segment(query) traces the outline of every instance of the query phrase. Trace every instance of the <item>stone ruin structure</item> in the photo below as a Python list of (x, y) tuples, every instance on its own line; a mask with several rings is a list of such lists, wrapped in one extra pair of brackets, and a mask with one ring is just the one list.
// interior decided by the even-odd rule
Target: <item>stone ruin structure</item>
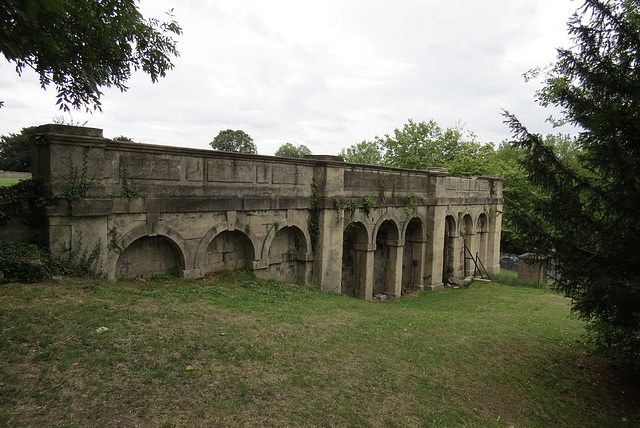
[(111, 279), (148, 278), (161, 273), (197, 279), (221, 269), (249, 268), (257, 275), (287, 283), (312, 284), (321, 289), (370, 300), (377, 296), (397, 297), (407, 290), (440, 288), (448, 272), (458, 277), (473, 275), (477, 261), (490, 274), (498, 272), (502, 200), (502, 176), (463, 178), (449, 177), (447, 169), (410, 170), (350, 164), (335, 156), (311, 156), (303, 160), (113, 141), (103, 137), (100, 129), (52, 125), (39, 127), (32, 168), (34, 177), (43, 182), (47, 197), (59, 197), (57, 204), (46, 207), (45, 239), (54, 254), (67, 251), (98, 252), (97, 271)]

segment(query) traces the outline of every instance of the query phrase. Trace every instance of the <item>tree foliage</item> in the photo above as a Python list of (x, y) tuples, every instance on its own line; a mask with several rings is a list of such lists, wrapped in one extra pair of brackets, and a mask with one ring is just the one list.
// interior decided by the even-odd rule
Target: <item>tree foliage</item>
[(124, 142), (131, 142), (131, 143), (135, 142), (133, 139), (124, 135), (122, 135), (112, 138), (113, 141)]
[[(505, 140), (500, 145), (496, 151), (496, 158), (494, 162), (496, 166), (495, 173), (504, 176), (503, 193), (503, 214), (501, 232), (501, 252), (515, 254), (522, 254), (530, 251), (528, 238), (521, 233), (518, 224), (518, 217), (526, 221), (536, 207), (538, 198), (547, 197), (543, 190), (533, 185), (528, 179), (528, 174), (522, 163), (526, 155), (524, 148), (514, 146)], [(558, 155), (564, 158), (569, 162), (574, 162), (580, 153), (575, 144), (575, 137), (567, 134), (550, 134), (543, 137), (543, 143)]]
[(226, 129), (228, 130), (220, 131), (210, 144), (214, 150), (230, 152), (246, 153), (257, 154), (257, 148), (250, 136), (241, 130), (236, 130)]
[(72, 108), (100, 109), (101, 87), (115, 87), (124, 92), (133, 71), (141, 69), (155, 82), (173, 67), (170, 57), (179, 55), (172, 35), (181, 35), (181, 29), (170, 14), (167, 22), (144, 18), (140, 13), (134, 0), (4, 0), (0, 5), (0, 51), (8, 61), (15, 64), (16, 73), (21, 74), (26, 67), (38, 72), (42, 89), (53, 84), (57, 91), (57, 103), (62, 110), (68, 111)]
[(365, 140), (360, 143), (351, 146), (347, 148), (343, 148), (340, 154), (345, 160), (350, 163), (380, 166), (384, 165), (383, 158), (383, 148), (379, 146), (377, 139), (373, 141), (369, 141)]
[(311, 150), (306, 146), (302, 144), (296, 147), (291, 143), (287, 142), (279, 147), (277, 151), (275, 152), (275, 156), (283, 157), (296, 158), (304, 158), (304, 156), (312, 154)]
[(428, 167), (441, 167), (448, 168), (453, 176), (469, 176), (495, 172), (495, 165), (492, 165), (495, 155), (492, 145), (477, 142), (474, 134), (465, 130), (459, 126), (443, 129), (433, 120), (417, 123), (410, 119), (401, 129), (396, 128), (392, 134), (387, 134), (383, 137), (377, 137), (372, 141), (365, 141), (342, 150), (341, 155), (349, 162), (413, 169), (418, 169)]
[(504, 113), (516, 139), (515, 146), (524, 149), (523, 165), (532, 184), (538, 191), (529, 213), (516, 218), (517, 226), (529, 242), (532, 249), (546, 258), (561, 275), (556, 285), (572, 300), (574, 310), (589, 323), (593, 338), (597, 344), (636, 358), (640, 355), (640, 265), (637, 261), (637, 244), (640, 239), (640, 107), (640, 6), (636, 1), (586, 0), (569, 22), (569, 30), (574, 40), (574, 48), (559, 50), (557, 61), (546, 77), (545, 87), (538, 95), (541, 103), (562, 108), (564, 121), (575, 125), (582, 130), (575, 143), (579, 150), (579, 156), (563, 156), (550, 148), (539, 135), (531, 134), (512, 114)]
[(11, 133), (7, 135), (0, 136), (0, 170), (11, 171), (27, 172), (31, 171), (31, 137), (34, 133), (36, 127), (24, 127), (19, 134)]

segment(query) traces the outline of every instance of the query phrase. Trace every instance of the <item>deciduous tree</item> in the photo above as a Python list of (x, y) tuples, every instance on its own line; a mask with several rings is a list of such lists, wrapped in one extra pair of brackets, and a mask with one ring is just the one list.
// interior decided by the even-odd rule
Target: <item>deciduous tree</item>
[(283, 157), (296, 158), (304, 158), (304, 156), (312, 154), (311, 150), (306, 146), (302, 144), (296, 147), (291, 143), (288, 142), (279, 147), (279, 149), (275, 152), (275, 156)]
[(396, 128), (392, 134), (387, 134), (383, 137), (377, 137), (372, 141), (364, 141), (343, 150), (341, 154), (349, 162), (413, 169), (418, 169), (428, 167), (440, 167), (449, 168), (452, 175), (461, 176), (481, 175), (487, 173), (495, 173), (494, 168), (491, 164), (495, 154), (492, 145), (477, 142), (474, 134), (458, 126), (443, 129), (433, 120), (417, 123), (410, 119), (401, 129)]
[(220, 131), (219, 133), (210, 144), (214, 150), (230, 152), (248, 153), (255, 154), (257, 153), (257, 148), (250, 136), (241, 130), (236, 130), (226, 129), (228, 130)]
[(3, 0), (0, 4), (0, 51), (8, 61), (15, 64), (16, 73), (21, 74), (25, 68), (31, 68), (39, 74), (40, 83), (43, 88), (53, 84), (57, 91), (57, 103), (62, 110), (68, 111), (72, 108), (89, 110), (101, 109), (102, 87), (115, 87), (124, 92), (133, 71), (140, 69), (149, 75), (154, 82), (165, 75), (167, 70), (174, 68), (170, 58), (179, 54), (172, 36), (181, 34), (181, 29), (171, 15), (167, 21), (144, 18), (137, 9), (136, 0)]
[[(497, 149), (494, 162), (496, 166), (494, 173), (504, 176), (503, 191), (504, 202), (501, 235), (501, 252), (516, 254), (522, 254), (530, 250), (527, 235), (522, 233), (519, 225), (520, 221), (528, 222), (535, 211), (538, 199), (548, 197), (543, 189), (533, 185), (528, 179), (528, 174), (522, 164), (526, 154), (523, 148), (514, 146), (507, 141), (503, 141)], [(543, 137), (543, 143), (561, 157), (565, 159), (570, 163), (577, 162), (580, 152), (575, 143), (575, 137), (567, 134), (550, 134)]]
[(345, 160), (345, 161), (350, 163), (370, 165), (379, 166), (383, 165), (383, 148), (379, 146), (377, 139), (373, 141), (369, 141), (365, 140), (342, 150), (340, 154)]

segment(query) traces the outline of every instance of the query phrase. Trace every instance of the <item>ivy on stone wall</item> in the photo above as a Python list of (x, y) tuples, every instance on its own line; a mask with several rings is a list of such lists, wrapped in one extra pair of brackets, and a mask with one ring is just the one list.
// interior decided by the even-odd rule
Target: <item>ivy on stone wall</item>
[(346, 211), (349, 215), (349, 224), (353, 223), (355, 219), (355, 214), (357, 210), (358, 206), (356, 199), (352, 198), (351, 198), (347, 200), (346, 205)]
[(88, 178), (88, 147), (84, 147), (84, 153), (82, 167), (77, 167), (71, 159), (69, 163), (70, 174), (68, 179), (64, 186), (64, 189), (61, 194), (57, 195), (57, 198), (68, 199), (73, 207), (78, 201), (87, 197), (89, 189), (92, 183)]
[(405, 213), (407, 217), (407, 218), (413, 215), (417, 212), (417, 208), (418, 196), (413, 193), (410, 194), (404, 197), (404, 200), (406, 204), (405, 209)]
[(320, 229), (319, 225), (320, 221), (320, 215), (319, 190), (316, 178), (313, 177), (311, 185), (311, 196), (309, 202), (309, 216), (307, 220), (308, 231), (310, 236), (312, 251), (315, 251), (319, 237)]
[(368, 220), (370, 216), (370, 214), (375, 205), (375, 200), (373, 197), (369, 196), (365, 196), (363, 199), (363, 209)]
[(339, 223), (342, 221), (342, 206), (341, 201), (337, 198), (333, 198), (334, 209), (336, 213), (336, 222)]
[(100, 246), (96, 246), (91, 252), (85, 249), (72, 250), (68, 249), (59, 257), (54, 257), (49, 250), (34, 244), (26, 243), (0, 242), (0, 282), (37, 282), (55, 275), (64, 275), (76, 277), (91, 277), (95, 278), (99, 276), (96, 272), (96, 268), (100, 253)]
[(122, 183), (123, 189), (121, 193), (121, 197), (126, 198), (132, 199), (136, 199), (144, 197), (144, 195), (140, 193), (134, 181), (131, 177), (128, 164), (125, 160), (121, 165)]
[(0, 226), (6, 226), (11, 219), (19, 219), (25, 226), (32, 227), (40, 227), (43, 223), (42, 212), (42, 208), (48, 204), (48, 199), (44, 195), (42, 184), (38, 181), (30, 179), (28, 180), (23, 180), (12, 186), (0, 188)]
[(391, 196), (395, 197), (396, 178), (396, 174), (392, 171), (388, 171), (379, 182), (379, 195), (384, 207), (386, 200), (386, 194), (388, 190), (391, 190)]
[(115, 223), (112, 227), (107, 230), (107, 234), (109, 238), (109, 242), (108, 247), (109, 250), (113, 250), (117, 248), (118, 246), (118, 235), (116, 225), (115, 227)]

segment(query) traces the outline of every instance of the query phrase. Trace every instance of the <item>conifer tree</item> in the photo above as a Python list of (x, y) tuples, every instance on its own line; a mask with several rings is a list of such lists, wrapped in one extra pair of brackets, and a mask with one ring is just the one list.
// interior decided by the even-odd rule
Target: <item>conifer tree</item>
[(574, 125), (581, 131), (576, 141), (580, 154), (568, 160), (544, 142), (542, 137), (528, 132), (515, 116), (505, 112), (506, 119), (514, 134), (516, 146), (524, 148), (526, 152), (523, 163), (531, 181), (538, 189), (532, 209), (518, 214), (513, 220), (529, 242), (530, 248), (546, 260), (560, 275), (556, 283), (558, 288), (572, 299), (572, 309), (588, 323), (592, 338), (601, 346), (633, 358), (640, 356), (640, 221), (640, 8), (637, 1), (615, 0), (586, 0), (569, 21), (569, 30), (574, 42), (572, 49), (559, 49), (557, 60), (546, 76), (545, 87), (538, 94), (541, 104), (559, 106), (563, 112), (561, 120)]

